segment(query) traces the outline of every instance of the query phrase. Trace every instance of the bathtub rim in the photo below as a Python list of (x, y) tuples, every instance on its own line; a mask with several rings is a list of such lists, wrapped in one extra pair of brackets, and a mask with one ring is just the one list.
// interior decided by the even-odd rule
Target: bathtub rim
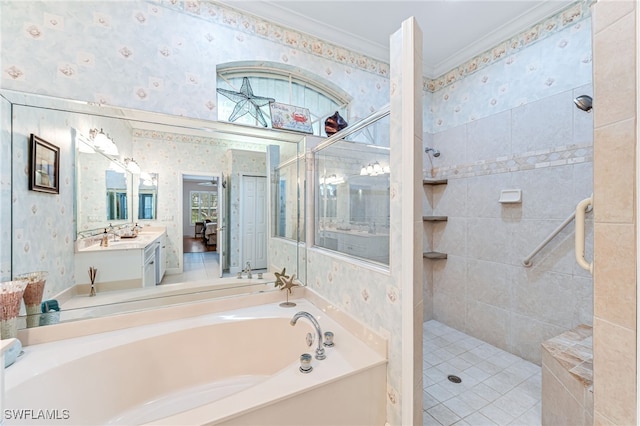
[[(58, 324), (19, 330), (17, 336), (23, 347), (129, 328), (161, 322), (204, 315), (283, 301), (283, 292), (264, 292), (238, 296), (236, 295), (221, 298), (186, 302), (178, 305), (163, 306), (139, 311), (115, 314), (104, 317), (84, 319), (80, 321), (72, 321)], [(308, 287), (294, 287), (290, 300), (294, 302), (298, 299), (307, 301), (331, 318), (386, 359), (388, 359), (388, 348), (389, 336), (384, 336), (384, 330), (375, 331), (358, 319), (344, 311)], [(298, 311), (294, 306), (291, 310), (291, 315)]]

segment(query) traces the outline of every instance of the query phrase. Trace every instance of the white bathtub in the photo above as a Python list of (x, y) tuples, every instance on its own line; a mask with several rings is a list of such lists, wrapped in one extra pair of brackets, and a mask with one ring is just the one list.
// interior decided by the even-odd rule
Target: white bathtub
[[(5, 419), (7, 424), (164, 424), (185, 425), (208, 424), (243, 425), (384, 425), (385, 419), (386, 359), (306, 300), (299, 299), (295, 308), (282, 308), (276, 303), (153, 324), (26, 347), (24, 355), (6, 371)], [(324, 331), (334, 331), (336, 347), (326, 349), (327, 359), (320, 361), (313, 359), (314, 370), (308, 374), (299, 373), (299, 355), (305, 352), (314, 354), (315, 344), (310, 348), (305, 343), (306, 334), (315, 331), (304, 317), (292, 328), (289, 319), (300, 310), (308, 311), (317, 318)], [(47, 422), (38, 416), (54, 416), (56, 420)], [(27, 415), (33, 419), (17, 420), (18, 415)]]

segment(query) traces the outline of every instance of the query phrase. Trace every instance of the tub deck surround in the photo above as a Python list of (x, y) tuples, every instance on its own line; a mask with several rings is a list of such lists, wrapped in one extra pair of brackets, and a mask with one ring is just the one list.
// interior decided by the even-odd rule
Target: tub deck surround
[[(365, 332), (373, 347), (366, 343), (350, 330), (356, 323), (347, 321), (346, 327), (306, 299), (295, 298), (296, 308), (281, 308), (278, 302), (263, 303), (278, 293), (241, 297), (254, 304), (245, 307), (158, 322), (166, 316), (157, 310), (143, 313), (155, 317), (155, 323), (27, 346), (24, 354), (5, 374), (5, 408), (56, 409), (69, 411), (69, 419), (55, 422), (59, 424), (190, 424), (236, 424), (258, 414), (262, 424), (299, 424), (306, 419), (327, 424), (385, 424), (386, 358), (378, 352), (384, 345), (381, 339), (371, 340), (375, 333)], [(309, 322), (301, 322), (294, 327), (288, 322), (301, 309), (315, 316), (324, 331), (334, 331), (336, 347), (326, 348), (327, 358), (321, 361), (313, 359), (313, 372), (306, 374), (299, 373), (299, 355), (311, 350), (306, 344), (305, 334), (314, 330)], [(340, 409), (315, 409), (332, 403), (337, 403)], [(152, 402), (161, 400), (162, 410)], [(166, 310), (180, 311), (181, 306)], [(96, 329), (86, 320), (88, 328)]]
[(227, 298), (241, 294), (274, 291), (273, 283), (274, 279), (269, 279), (269, 274), (265, 274), (266, 280), (250, 279), (252, 280), (223, 279), (219, 281), (197, 281), (164, 285), (154, 288), (127, 289), (120, 291), (98, 292), (95, 297), (91, 297), (87, 294), (76, 295), (61, 304), (61, 310), (58, 314), (60, 322), (71, 321), (125, 313), (160, 307), (197, 301), (207, 298)]

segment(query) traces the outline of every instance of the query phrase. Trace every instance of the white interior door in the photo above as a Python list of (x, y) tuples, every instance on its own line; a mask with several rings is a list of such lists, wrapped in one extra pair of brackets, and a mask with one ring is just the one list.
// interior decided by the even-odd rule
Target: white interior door
[(219, 255), (219, 277), (222, 278), (225, 266), (226, 256), (226, 223), (227, 219), (226, 214), (226, 185), (227, 185), (224, 174), (223, 172), (217, 186), (218, 196), (218, 208), (217, 212), (218, 224), (216, 240), (216, 244)]
[(267, 238), (266, 183), (266, 177), (250, 176), (242, 176), (242, 189), (241, 204), (242, 208), (241, 229), (242, 246), (241, 251), (241, 269), (245, 267), (248, 261), (253, 269), (266, 269), (267, 265)]

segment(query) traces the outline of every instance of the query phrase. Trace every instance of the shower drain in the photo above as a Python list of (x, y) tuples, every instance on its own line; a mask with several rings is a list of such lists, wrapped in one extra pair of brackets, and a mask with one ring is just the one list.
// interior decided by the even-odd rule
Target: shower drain
[(450, 375), (447, 377), (450, 382), (457, 383), (461, 383), (461, 378), (455, 375)]

